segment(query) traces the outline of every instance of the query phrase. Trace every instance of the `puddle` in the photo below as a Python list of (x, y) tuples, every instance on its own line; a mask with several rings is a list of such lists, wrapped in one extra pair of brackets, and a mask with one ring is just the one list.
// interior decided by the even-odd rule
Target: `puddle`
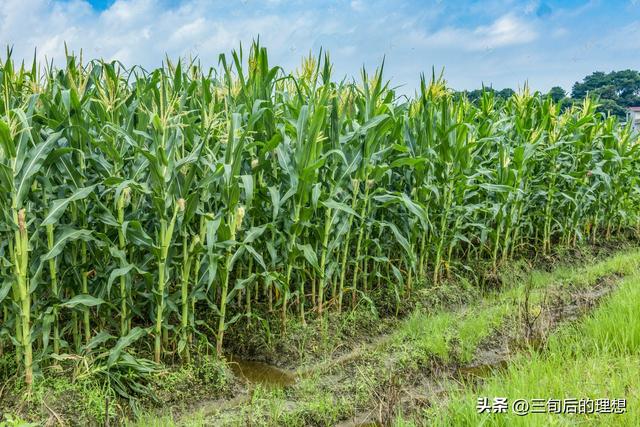
[(247, 360), (242, 359), (237, 357), (231, 356), (229, 360), (229, 366), (235, 375), (246, 380), (249, 384), (258, 384), (269, 387), (278, 388), (282, 388), (293, 385), (296, 381), (296, 375), (292, 372), (273, 366), (263, 362)]
[(199, 412), (205, 417), (217, 416), (223, 411), (232, 410), (242, 405), (249, 404), (251, 400), (252, 386), (259, 384), (270, 389), (283, 388), (293, 385), (296, 381), (296, 376), (293, 372), (278, 368), (263, 362), (247, 360), (232, 356), (228, 357), (228, 365), (234, 374), (248, 383), (248, 389), (230, 399), (224, 398), (200, 402), (197, 406), (195, 411)]

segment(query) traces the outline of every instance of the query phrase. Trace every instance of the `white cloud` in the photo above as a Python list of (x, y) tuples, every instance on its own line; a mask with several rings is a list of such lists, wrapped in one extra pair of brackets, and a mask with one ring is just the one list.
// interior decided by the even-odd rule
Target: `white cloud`
[(560, 38), (565, 36), (569, 34), (571, 32), (566, 28), (562, 27), (558, 27), (560, 28), (557, 28), (551, 32), (552, 37), (556, 38)]
[(478, 27), (473, 33), (486, 41), (490, 45), (495, 47), (527, 43), (534, 40), (537, 36), (536, 32), (530, 24), (511, 15), (504, 15), (498, 19), (488, 27)]
[(351, 8), (356, 11), (359, 12), (361, 12), (365, 10), (365, 5), (363, 1), (361, 0), (352, 0), (350, 3)]
[(474, 29), (447, 27), (440, 30), (432, 34), (426, 34), (422, 33), (422, 43), (431, 47), (464, 49), (473, 51), (500, 48), (501, 47), (524, 44), (534, 41), (538, 35), (533, 25), (511, 14), (507, 14), (500, 17), (488, 26), (479, 26)]
[(535, 12), (539, 6), (540, 2), (539, 0), (532, 0), (534, 1), (529, 1), (526, 5), (524, 9), (525, 14), (531, 14)]
[(640, 38), (636, 35), (640, 34), (640, 20), (636, 20), (623, 27), (617, 27), (613, 31), (602, 38), (602, 43), (605, 48), (610, 49), (617, 49), (627, 51), (631, 56), (631, 52), (640, 50)]

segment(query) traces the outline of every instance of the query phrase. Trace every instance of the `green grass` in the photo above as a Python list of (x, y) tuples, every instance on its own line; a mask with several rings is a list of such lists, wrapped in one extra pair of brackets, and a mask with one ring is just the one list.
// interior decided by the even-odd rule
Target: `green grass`
[[(425, 414), (431, 423), (439, 425), (543, 426), (550, 425), (586, 425), (635, 426), (640, 425), (640, 394), (638, 384), (640, 373), (640, 276), (636, 275), (625, 279), (618, 290), (611, 296), (591, 315), (577, 324), (566, 326), (550, 337), (546, 351), (542, 352), (530, 351), (522, 353), (516, 357), (506, 370), (491, 377), (477, 390), (466, 388), (452, 391), (444, 405), (436, 405)], [(477, 414), (476, 399), (482, 397), (532, 398), (592, 398), (627, 399), (627, 410), (626, 414), (574, 415), (538, 414), (519, 416), (513, 414)], [(587, 269), (586, 275), (580, 275), (584, 280), (596, 273), (602, 274), (613, 269), (619, 271), (628, 271), (628, 257), (616, 257), (592, 269)]]
[[(73, 382), (63, 376), (56, 377), (52, 376), (43, 381), (39, 382), (33, 387), (31, 395), (19, 401), (14, 402), (13, 398), (20, 395), (17, 390), (10, 388), (3, 390), (3, 396), (0, 400), (0, 426), (6, 426), (1, 422), (6, 421), (7, 426), (17, 425), (21, 426), (30, 424), (24, 424), (21, 418), (11, 412), (11, 408), (4, 407), (4, 403), (13, 404), (22, 408), (22, 412), (26, 414), (31, 421), (40, 419), (34, 426), (45, 422), (48, 417), (52, 416), (52, 412), (47, 412), (47, 417), (40, 417), (42, 411), (49, 411), (48, 407), (62, 419), (68, 419), (72, 417), (78, 425), (96, 423), (103, 423), (106, 417), (106, 401), (110, 400), (109, 415), (114, 420), (118, 414), (118, 410), (115, 393), (106, 386), (95, 381), (85, 380)], [(7, 419), (1, 418), (3, 413)]]
[[(582, 288), (592, 285), (602, 278), (613, 275), (627, 275), (636, 273), (640, 262), (640, 250), (630, 250), (581, 268), (561, 267), (551, 272), (533, 271), (529, 277), (520, 277), (518, 282), (507, 283), (505, 289), (488, 293), (482, 298), (469, 304), (461, 311), (455, 312), (445, 309), (428, 314), (419, 309), (407, 319), (401, 322), (393, 337), (391, 349), (386, 350), (402, 353), (405, 360), (418, 364), (435, 357), (448, 363), (452, 358), (461, 363), (468, 363), (472, 358), (479, 344), (493, 332), (504, 325), (507, 320), (514, 320), (518, 313), (528, 285), (531, 285), (530, 304), (534, 310), (539, 307), (547, 292), (553, 287), (560, 290), (567, 287)], [(515, 326), (513, 321), (506, 327)]]
[[(6, 426), (23, 425), (21, 419), (32, 421), (37, 425), (43, 425), (56, 413), (61, 420), (72, 425), (103, 425), (106, 420), (106, 402), (109, 401), (109, 420), (113, 424), (138, 414), (142, 417), (133, 425), (145, 426), (150, 425), (158, 426), (173, 425), (173, 414), (192, 410), (190, 406), (214, 396), (223, 396), (229, 392), (234, 380), (230, 370), (223, 360), (212, 357), (201, 357), (192, 364), (185, 364), (171, 370), (165, 370), (152, 374), (149, 381), (153, 396), (149, 395), (144, 399), (133, 400), (131, 406), (123, 405), (107, 382), (100, 378), (90, 376), (80, 380), (74, 380), (69, 373), (61, 368), (35, 384), (29, 396), (22, 395), (17, 385), (0, 383), (0, 427), (6, 427), (2, 422), (6, 420)], [(189, 425), (194, 425), (198, 418), (190, 416)]]

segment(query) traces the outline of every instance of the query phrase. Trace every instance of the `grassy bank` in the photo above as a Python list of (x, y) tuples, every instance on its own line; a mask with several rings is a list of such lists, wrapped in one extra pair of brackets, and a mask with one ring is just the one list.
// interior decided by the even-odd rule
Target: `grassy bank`
[[(190, 415), (177, 418), (177, 424), (184, 425), (283, 425), (294, 426), (368, 422), (426, 424), (435, 421), (446, 425), (459, 423), (477, 424), (468, 411), (475, 410), (476, 394), (471, 391), (466, 395), (456, 389), (461, 371), (468, 367), (508, 363), (526, 370), (529, 354), (525, 349), (528, 342), (553, 350), (557, 337), (547, 341), (547, 336), (560, 325), (590, 310), (599, 295), (598, 290), (614, 289), (622, 277), (636, 277), (640, 260), (640, 251), (631, 249), (597, 262), (589, 262), (581, 267), (560, 267), (550, 272), (540, 271), (525, 273), (517, 266), (510, 270), (513, 282), (505, 275), (503, 290), (487, 292), (481, 297), (455, 310), (449, 308), (431, 311), (418, 306), (409, 317), (397, 323), (392, 331), (339, 357), (299, 368), (300, 378), (294, 386), (286, 389), (253, 386), (243, 399), (230, 406), (217, 401), (206, 404)], [(176, 418), (154, 416), (142, 419), (141, 424), (155, 423), (174, 425)], [(578, 388), (583, 383), (565, 384), (567, 376), (548, 370), (549, 375), (560, 385)], [(628, 370), (619, 372), (619, 378), (633, 378), (630, 363), (617, 364)], [(468, 402), (468, 406), (446, 406), (443, 402)], [(524, 321), (531, 316), (537, 318), (531, 326)], [(530, 387), (526, 380), (519, 380), (517, 386)], [(526, 379), (534, 384), (536, 377), (532, 373)], [(563, 309), (576, 308), (569, 314), (563, 314)], [(449, 394), (456, 392), (461, 395), (450, 399)], [(602, 378), (596, 370), (591, 378)], [(540, 383), (540, 390), (546, 390), (546, 384)], [(611, 336), (609, 340), (614, 343), (618, 338)], [(575, 330), (567, 323), (566, 330)], [(576, 363), (576, 374), (581, 364)]]
[[(543, 351), (532, 350), (523, 352), (508, 364), (508, 368), (490, 377), (475, 390), (472, 386), (450, 391), (442, 405), (436, 404), (422, 414), (431, 424), (444, 425), (482, 425), (509, 426), (584, 425), (635, 426), (640, 425), (640, 389), (638, 383), (640, 375), (640, 277), (636, 274), (626, 278), (618, 289), (591, 315), (579, 323), (561, 329), (551, 337)], [(482, 396), (533, 399), (626, 399), (626, 414), (588, 414), (584, 415), (534, 414), (520, 416), (513, 413), (501, 414), (479, 414), (476, 405), (477, 398)]]

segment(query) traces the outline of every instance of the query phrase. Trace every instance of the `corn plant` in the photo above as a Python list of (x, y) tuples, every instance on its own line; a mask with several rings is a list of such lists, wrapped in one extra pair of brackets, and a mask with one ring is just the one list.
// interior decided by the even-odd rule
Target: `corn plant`
[(371, 74), (363, 69), (359, 79), (333, 81), (329, 55), (308, 56), (294, 73), (270, 65), (266, 49), (257, 43), (219, 57), (218, 66), (207, 70), (198, 61), (166, 61), (162, 67), (151, 71), (100, 60), (86, 61), (68, 52), (64, 67), (15, 65), (9, 50), (0, 65), (0, 352), (12, 351), (27, 389), (46, 365), (84, 362), (73, 369), (79, 375), (96, 375), (124, 395), (142, 387), (137, 380), (175, 356), (188, 363), (201, 342), (221, 356), (229, 349), (227, 331), (247, 325), (263, 325), (269, 338), (278, 322), (283, 333), (289, 322), (325, 321), (328, 312), (391, 301), (396, 314), (416, 289), (424, 289), (469, 268), (470, 262), (495, 270), (512, 259), (586, 241), (596, 242), (640, 229), (640, 195), (636, 171), (640, 163), (638, 136), (612, 118), (596, 113), (597, 99), (563, 109), (551, 99), (525, 89), (503, 101), (486, 91), (476, 103), (452, 93), (441, 76), (423, 77), (415, 97), (400, 97), (383, 75), (383, 65)]

